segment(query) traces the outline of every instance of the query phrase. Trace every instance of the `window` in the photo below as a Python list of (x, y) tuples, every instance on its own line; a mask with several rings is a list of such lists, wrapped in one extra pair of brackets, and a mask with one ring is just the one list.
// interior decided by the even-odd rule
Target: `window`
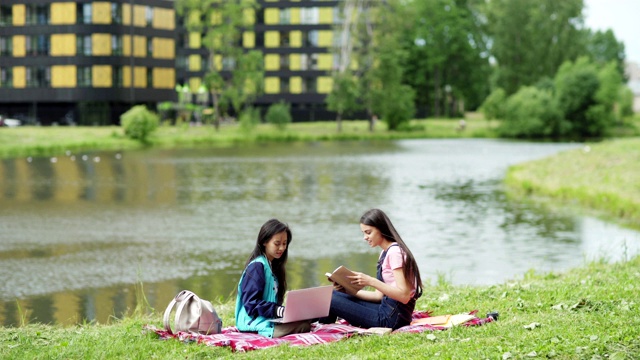
[(49, 37), (46, 35), (35, 35), (31, 36), (26, 36), (26, 54), (34, 56), (41, 55), (48, 55), (50, 46)]
[(153, 57), (153, 38), (148, 38), (146, 42), (147, 42), (147, 57)]
[(264, 32), (256, 32), (255, 45), (255, 47), (260, 48), (264, 47)]
[(285, 25), (290, 24), (290, 9), (288, 8), (281, 8), (279, 14), (280, 16), (279, 23)]
[(153, 88), (153, 69), (154, 68), (150, 67), (146, 69), (147, 76), (146, 81), (147, 79), (147, 85), (146, 83), (147, 88)]
[(78, 66), (77, 71), (77, 86), (80, 87), (91, 87), (92, 83), (92, 70), (91, 66)]
[(123, 86), (123, 70), (122, 66), (114, 66), (113, 69), (113, 77), (112, 81), (113, 87), (122, 88)]
[(118, 35), (112, 35), (112, 55), (121, 55), (123, 54), (123, 50), (122, 37)]
[(290, 45), (290, 33), (287, 31), (283, 32), (280, 32), (280, 46), (283, 47), (289, 47)]
[(77, 38), (77, 52), (79, 55), (83, 55), (88, 56), (92, 55), (92, 49), (91, 36), (89, 35), (78, 35)]
[(302, 88), (302, 93), (316, 93), (317, 78), (313, 77), (308, 77), (310, 78), (305, 78), (303, 79)]
[(201, 56), (201, 70), (204, 71), (209, 71), (209, 56)]
[(6, 36), (8, 37), (0, 37), (0, 56), (11, 56), (13, 52), (12, 41), (12, 37), (10, 36)]
[(152, 27), (153, 25), (153, 18), (154, 14), (153, 7), (149, 6), (147, 6), (146, 9), (146, 22), (148, 27)]
[(318, 24), (319, 22), (319, 13), (318, 8), (314, 7), (315, 8), (302, 8), (301, 11), (301, 24)]
[(50, 87), (50, 82), (51, 78), (50, 67), (30, 67), (26, 69), (26, 83), (27, 87), (34, 88), (45, 88)]
[(176, 68), (180, 70), (186, 70), (187, 68), (187, 57), (184, 55), (177, 55), (176, 58)]
[(235, 69), (235, 67), (236, 63), (234, 58), (225, 57), (222, 61), (222, 70), (230, 70), (228, 71)]
[(319, 33), (317, 30), (313, 30), (307, 32), (303, 39), (305, 41), (304, 42), (303, 46), (307, 46), (307, 47), (311, 46), (316, 47), (318, 46)]
[(290, 85), (289, 87), (290, 82), (290, 78), (288, 77), (282, 77), (284, 78), (280, 78), (280, 93), (289, 93), (290, 91)]
[(0, 7), (0, 26), (11, 26), (13, 22), (12, 21), (12, 6), (2, 5)]
[(77, 3), (77, 22), (80, 24), (91, 24), (92, 20), (92, 4), (90, 3)]
[(118, 3), (111, 3), (111, 12), (112, 22), (115, 24), (122, 24), (122, 4)]
[(301, 54), (301, 65), (300, 63), (301, 70), (317, 70), (318, 54)]
[(9, 68), (0, 68), (0, 87), (5, 88), (11, 88), (13, 87), (12, 80), (13, 82), (12, 72), (13, 68), (11, 67), (7, 67)]
[(280, 58), (280, 69), (283, 70), (289, 70), (290, 68), (290, 60), (288, 55), (281, 55)]
[(31, 25), (45, 25), (49, 23), (49, 5), (40, 5), (26, 4), (26, 24)]

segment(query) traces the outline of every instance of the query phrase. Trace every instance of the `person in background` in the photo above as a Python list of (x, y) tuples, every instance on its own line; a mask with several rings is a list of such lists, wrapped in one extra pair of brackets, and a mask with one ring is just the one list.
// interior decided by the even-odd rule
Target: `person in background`
[(382, 249), (377, 266), (377, 276), (373, 277), (357, 271), (351, 278), (353, 284), (372, 287), (373, 291), (363, 289), (358, 291), (354, 297), (344, 293), (341, 286), (334, 283), (334, 290), (328, 317), (320, 319), (320, 323), (334, 323), (338, 316), (352, 325), (365, 328), (376, 327), (385, 327), (395, 329), (410, 324), (416, 301), (422, 294), (422, 283), (418, 266), (415, 258), (394, 227), (391, 221), (383, 211), (378, 209), (371, 209), (364, 213), (360, 220), (360, 227), (366, 242), (373, 248), (378, 247)]
[(288, 249), (292, 239), (292, 234), (288, 225), (276, 219), (270, 219), (260, 228), (255, 247), (248, 260), (239, 282), (237, 289), (236, 307), (235, 311), (236, 327), (243, 332), (255, 332), (268, 337), (279, 337), (293, 333), (308, 332), (310, 328), (310, 321), (302, 321), (284, 324), (275, 324), (269, 320), (283, 317), (284, 311), (283, 301), (287, 285), (286, 278), (286, 264), (288, 256)]

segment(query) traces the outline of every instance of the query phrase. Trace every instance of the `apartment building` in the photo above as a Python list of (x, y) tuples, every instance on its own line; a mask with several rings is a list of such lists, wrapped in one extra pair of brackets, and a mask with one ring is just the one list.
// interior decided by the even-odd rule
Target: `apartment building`
[[(177, 17), (173, 0), (122, 0), (70, 2), (51, 0), (3, 0), (0, 6), (0, 114), (30, 123), (53, 124), (75, 123), (92, 124), (117, 123), (120, 115), (134, 104), (144, 103), (153, 106), (160, 102), (177, 100), (176, 88), (188, 90), (193, 100), (202, 95), (201, 81), (207, 70), (208, 53), (201, 43), (202, 34), (189, 33)], [(243, 33), (242, 47), (263, 51), (265, 70), (265, 94), (255, 101), (256, 106), (266, 108), (269, 104), (282, 100), (290, 104), (295, 120), (312, 120), (333, 118), (332, 114), (325, 110), (324, 99), (332, 86), (331, 71), (336, 64), (331, 50), (337, 37), (333, 33), (333, 26), (339, 19), (338, 1), (304, 0), (294, 1), (258, 0), (260, 8), (251, 15), (255, 22), (252, 29)], [(204, 102), (210, 102), (208, 95), (204, 94)]]

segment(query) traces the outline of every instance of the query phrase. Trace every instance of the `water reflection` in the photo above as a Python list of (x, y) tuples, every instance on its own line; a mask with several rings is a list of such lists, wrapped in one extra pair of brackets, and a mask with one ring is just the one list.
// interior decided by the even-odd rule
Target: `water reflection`
[[(520, 276), (531, 268), (540, 271), (561, 270), (580, 265), (587, 259), (602, 257), (615, 260), (638, 252), (639, 233), (591, 219), (549, 211), (534, 205), (509, 202), (500, 184), (507, 166), (572, 148), (575, 144), (532, 144), (485, 140), (416, 140), (392, 142), (282, 144), (211, 150), (150, 151), (71, 154), (55, 158), (0, 160), (0, 306), (0, 324), (15, 325), (23, 320), (55, 323), (106, 322), (112, 317), (120, 317), (145, 302), (160, 312), (177, 292), (186, 287), (209, 299), (227, 299), (233, 292), (260, 225), (271, 216), (290, 223), (294, 236), (290, 251), (289, 282), (291, 289), (326, 283), (323, 274), (341, 265), (374, 274), (377, 252), (364, 244), (357, 222), (362, 212), (371, 207), (381, 207), (388, 213), (419, 262), (426, 283), (443, 276), (454, 284), (491, 284)], [(144, 291), (144, 296), (137, 294), (138, 283)]]

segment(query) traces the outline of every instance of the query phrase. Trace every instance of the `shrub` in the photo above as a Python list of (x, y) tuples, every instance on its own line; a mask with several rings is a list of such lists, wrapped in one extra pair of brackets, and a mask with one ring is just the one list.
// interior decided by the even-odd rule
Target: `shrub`
[(504, 110), (506, 98), (506, 92), (501, 88), (497, 88), (487, 97), (483, 103), (480, 108), (484, 115), (487, 120), (496, 119), (504, 119)]
[(125, 135), (132, 139), (137, 140), (141, 142), (146, 143), (150, 134), (159, 126), (159, 119), (158, 115), (150, 111), (143, 105), (138, 105), (133, 107), (121, 116), (121, 125), (124, 129)]
[(242, 111), (239, 116), (239, 124), (240, 128), (243, 132), (247, 134), (251, 132), (261, 121), (260, 117), (260, 113), (259, 109), (249, 107)]
[(283, 130), (287, 127), (286, 126), (292, 122), (292, 119), (289, 105), (282, 101), (278, 103), (272, 104), (268, 109), (264, 119), (269, 123), (275, 125), (278, 129)]
[(569, 124), (563, 120), (562, 115), (552, 94), (548, 91), (542, 90), (535, 87), (523, 87), (518, 92), (507, 99), (504, 109), (504, 120), (498, 129), (498, 133), (502, 136), (510, 137), (529, 138), (539, 138), (551, 136), (557, 137), (567, 133), (570, 128)]

